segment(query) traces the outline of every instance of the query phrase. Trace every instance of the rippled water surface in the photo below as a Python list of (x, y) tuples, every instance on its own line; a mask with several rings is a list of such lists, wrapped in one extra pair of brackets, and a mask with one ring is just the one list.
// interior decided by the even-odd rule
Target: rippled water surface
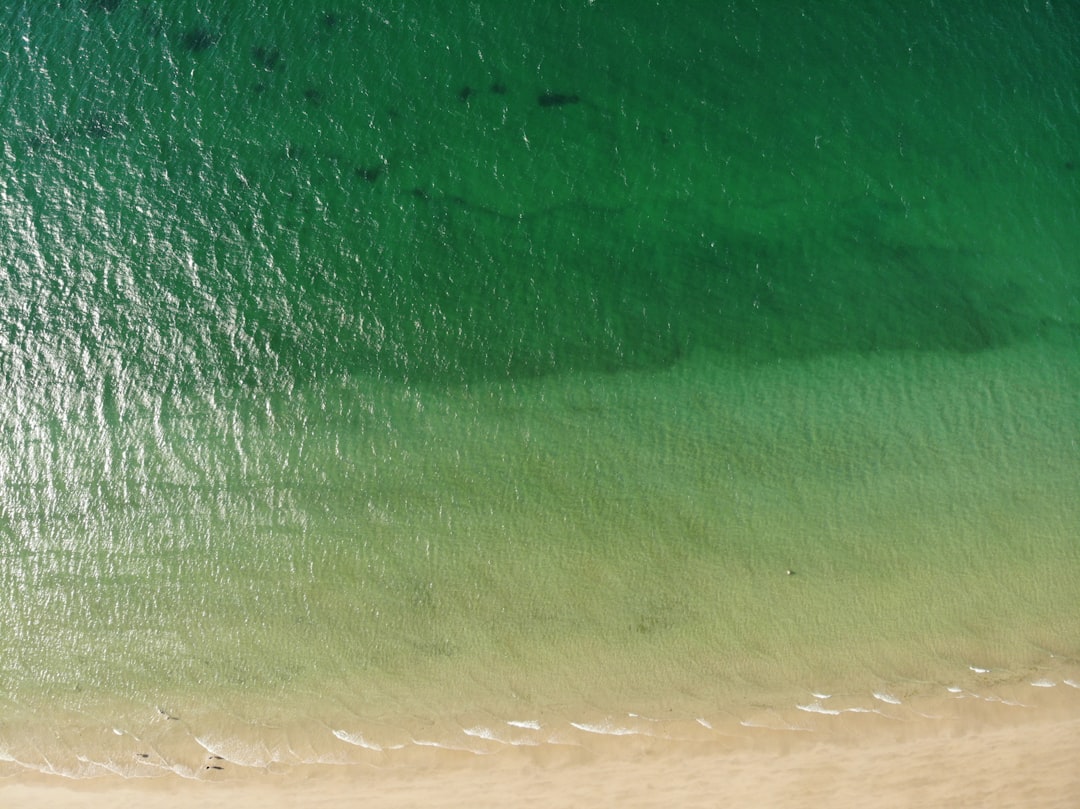
[(820, 8), (814, 3), (604, 3), (224, 3), (63, 0), (6, 4), (0, 27), (0, 588), (0, 758), (19, 768), (82, 775), (155, 766), (182, 771), (197, 749), (250, 765), (332, 759), (430, 738), (542, 743), (553, 716), (582, 734), (641, 706), (682, 717), (751, 716), (762, 705), (793, 705), (813, 687), (885, 694), (944, 687), (972, 668), (1010, 675), (1077, 662), (1080, 645), (1080, 102), (1076, 82), (1080, 17), (1070, 4)]

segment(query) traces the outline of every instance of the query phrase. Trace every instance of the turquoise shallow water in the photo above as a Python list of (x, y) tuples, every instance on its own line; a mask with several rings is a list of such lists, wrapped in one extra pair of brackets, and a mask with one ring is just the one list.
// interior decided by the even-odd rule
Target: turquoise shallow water
[(0, 28), (3, 164), (0, 192), (0, 577), (7, 606), (0, 634), (0, 754), (14, 766), (89, 775), (103, 767), (137, 775), (147, 749), (168, 769), (209, 748), (244, 763), (337, 759), (342, 750), (387, 748), (426, 729), (449, 745), (472, 712), (501, 719), (662, 709), (680, 716), (741, 716), (751, 706), (787, 705), (808, 689), (929, 689), (980, 667), (1011, 674), (1076, 661), (1080, 625), (1080, 445), (1080, 244), (1076, 12), (1068, 7), (939, 9), (691, 4), (603, 3), (382, 7), (377, 5), (67, 2), (10, 4)]

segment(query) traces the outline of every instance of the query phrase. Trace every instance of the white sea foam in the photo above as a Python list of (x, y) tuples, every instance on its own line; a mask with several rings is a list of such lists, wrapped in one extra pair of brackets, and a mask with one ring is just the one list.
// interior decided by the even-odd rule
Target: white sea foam
[(506, 724), (518, 728), (534, 730), (540, 730), (542, 726), (540, 722), (536, 720), (507, 720)]
[(1049, 688), (1056, 687), (1057, 683), (1054, 681), (1042, 678), (1031, 682), (1031, 686), (1035, 687), (1044, 688)]
[(209, 754), (220, 756), (231, 763), (241, 766), (246, 766), (256, 768), (264, 768), (274, 763), (284, 760), (279, 750), (272, 750), (264, 745), (246, 744), (236, 739), (227, 737), (217, 738), (207, 735), (193, 737), (195, 741)]
[(1072, 679), (1063, 680), (1064, 684), (1073, 688), (1080, 688), (1080, 682)]
[(499, 743), (514, 746), (535, 746), (541, 744), (540, 740), (532, 737), (522, 738), (521, 737), (511, 738), (500, 736), (495, 729), (479, 726), (469, 728), (464, 728), (463, 731), (466, 735)]
[(485, 739), (500, 742), (504, 741), (496, 735), (494, 730), (480, 726), (469, 728), (463, 728), (463, 732), (467, 735), (472, 737)]
[(703, 718), (700, 717), (695, 720), (698, 724), (707, 729), (712, 730), (714, 726), (709, 722)]
[(343, 730), (332, 730), (333, 735), (340, 740), (352, 745), (378, 752), (385, 750), (381, 745), (367, 740), (360, 733), (353, 733)]
[(820, 702), (816, 702), (806, 705), (795, 705), (799, 710), (810, 713), (816, 713), (826, 715), (839, 715), (841, 712), (837, 709), (832, 709), (824, 707)]
[(609, 735), (620, 736), (633, 735), (641, 733), (639, 730), (606, 722), (597, 724), (591, 723), (585, 723), (569, 722), (572, 726), (585, 732), (603, 735)]
[(477, 755), (483, 755), (490, 751), (465, 745), (442, 742), (430, 739), (413, 739), (412, 743), (418, 746), (465, 752)]
[(1012, 707), (1032, 707), (1025, 703), (996, 696), (989, 696), (973, 695), (987, 702), (995, 703)]
[(975, 673), (979, 674), (983, 674), (990, 673), (991, 670), (986, 668), (982, 668), (974, 666), (968, 666), (969, 670)]
[(886, 692), (873, 692), (874, 698), (887, 704), (898, 705), (902, 704), (900, 699)]

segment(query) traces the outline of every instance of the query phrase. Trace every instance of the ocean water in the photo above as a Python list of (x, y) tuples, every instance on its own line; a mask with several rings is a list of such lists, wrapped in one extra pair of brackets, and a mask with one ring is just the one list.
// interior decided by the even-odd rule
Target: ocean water
[(1080, 661), (1080, 372), (1080, 12), (1070, 3), (893, 4), (577, 2), (362, 3), (27, 0), (4, 5), (0, 37), (0, 771), (206, 775), (206, 767), (263, 768), (306, 762), (387, 761), (429, 744), (476, 750), (634, 732), (660, 717), (685, 735), (797, 706), (817, 689), (892, 710), (911, 696), (1038, 676), (1055, 684)]

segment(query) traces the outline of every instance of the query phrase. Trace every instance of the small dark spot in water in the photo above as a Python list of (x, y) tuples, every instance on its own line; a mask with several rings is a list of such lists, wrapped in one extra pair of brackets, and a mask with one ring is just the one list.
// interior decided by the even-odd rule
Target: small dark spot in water
[(410, 192), (412, 196), (419, 199), (427, 200), (431, 199), (429, 193), (424, 189), (420, 187), (414, 187)]
[(211, 770), (220, 770), (218, 771), (225, 769), (221, 766), (217, 765), (206, 765), (204, 769)]
[(579, 103), (581, 99), (577, 94), (569, 94), (549, 92), (538, 94), (537, 100), (540, 107), (554, 107), (570, 105)]
[(252, 59), (255, 65), (263, 70), (270, 71), (279, 70), (283, 67), (281, 51), (275, 47), (256, 46), (252, 48)]
[(188, 30), (181, 36), (180, 41), (181, 46), (186, 50), (193, 53), (200, 53), (206, 51), (217, 43), (219, 36), (203, 26), (198, 26)]
[(495, 82), (490, 85), (490, 92), (497, 95), (505, 95), (507, 91), (507, 88), (505, 84), (499, 82)]
[(149, 758), (149, 754), (144, 752), (140, 752), (136, 754), (139, 758), (145, 759)]
[(224, 761), (223, 757), (219, 755), (213, 754), (208, 757), (208, 760)]
[(325, 97), (322, 91), (317, 88), (309, 87), (303, 91), (303, 96), (308, 103), (314, 106), (319, 106), (324, 102)]
[(467, 102), (472, 95), (474, 94), (474, 90), (469, 86), (463, 86), (457, 95), (458, 99), (463, 102)]
[(357, 177), (365, 182), (372, 183), (376, 182), (385, 170), (385, 166), (379, 165), (380, 166), (362, 167), (355, 168), (354, 172)]
[(339, 17), (336, 13), (330, 12), (324, 12), (321, 17), (321, 23), (323, 27), (329, 30), (335, 29), (338, 25), (340, 21)]
[(95, 113), (90, 116), (87, 122), (83, 127), (83, 131), (86, 136), (95, 139), (102, 139), (111, 136), (116, 130), (116, 124), (106, 116), (100, 113)]

